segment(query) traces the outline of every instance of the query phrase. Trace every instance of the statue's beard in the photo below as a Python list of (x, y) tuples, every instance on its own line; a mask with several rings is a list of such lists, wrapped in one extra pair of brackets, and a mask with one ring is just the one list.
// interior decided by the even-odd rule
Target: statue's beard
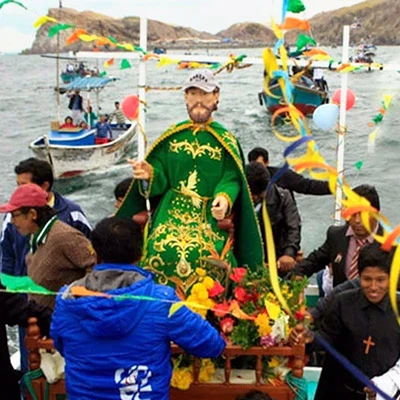
[(212, 108), (210, 108), (202, 104), (197, 103), (191, 107), (187, 106), (188, 113), (192, 121), (196, 123), (204, 123), (208, 121), (211, 117), (212, 113), (216, 108), (215, 104)]

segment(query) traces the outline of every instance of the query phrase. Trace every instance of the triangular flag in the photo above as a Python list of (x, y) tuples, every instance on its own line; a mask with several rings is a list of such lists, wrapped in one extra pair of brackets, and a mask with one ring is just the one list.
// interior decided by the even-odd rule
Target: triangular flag
[(364, 163), (361, 159), (359, 162), (358, 160), (355, 164), (356, 169), (359, 171), (361, 171), (361, 169)]
[(315, 45), (317, 44), (315, 40), (309, 36), (302, 34), (300, 34), (297, 39), (296, 46), (297, 50), (300, 50), (304, 48), (307, 44), (311, 44)]
[(301, 0), (289, 0), (288, 11), (292, 12), (293, 13), (299, 13), (305, 11), (306, 8)]
[(109, 66), (114, 64), (114, 58), (112, 58), (104, 62), (104, 68), (108, 68)]
[(290, 17), (287, 17), (283, 23), (282, 25), (278, 26), (279, 28), (283, 30), (287, 30), (298, 29), (308, 31), (310, 30), (310, 25), (308, 21), (306, 20), (302, 20)]
[(34, 28), (38, 28), (45, 24), (45, 23), (50, 22), (59, 22), (54, 18), (46, 16), (41, 16), (33, 23)]
[(1, 274), (1, 283), (11, 292), (17, 292), (26, 293), (54, 294), (55, 293), (35, 283), (30, 277), (26, 276), (14, 276), (2, 273)]
[(131, 67), (131, 66), (130, 62), (126, 59), (122, 59), (121, 62), (120, 68), (121, 70), (126, 69), (132, 68)]
[(1, 2), (0, 3), (0, 9), (6, 4), (14, 3), (15, 4), (27, 10), (28, 9), (25, 5), (18, 1), (12, 0), (5, 0)]
[(58, 24), (53, 26), (49, 29), (48, 36), (48, 37), (52, 37), (59, 33), (59, 32), (70, 28), (74, 28), (75, 26), (76, 25), (64, 24)]
[(80, 35), (87, 34), (87, 32), (85, 29), (79, 28), (77, 29), (75, 29), (73, 33), (66, 39), (66, 45), (69, 45), (73, 43), (78, 41)]

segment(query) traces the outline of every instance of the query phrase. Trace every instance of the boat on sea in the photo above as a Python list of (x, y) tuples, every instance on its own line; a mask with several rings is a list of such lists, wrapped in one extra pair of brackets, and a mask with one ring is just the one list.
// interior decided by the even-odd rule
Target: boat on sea
[[(100, 144), (95, 144), (96, 129), (88, 127), (88, 129), (80, 128), (61, 129), (58, 120), (51, 123), (50, 131), (31, 142), (29, 146), (37, 158), (47, 161), (51, 164), (55, 178), (67, 178), (82, 174), (91, 171), (96, 171), (107, 168), (117, 163), (129, 152), (132, 147), (138, 127), (136, 122), (130, 124), (126, 124), (122, 127), (115, 124), (111, 124), (113, 135), (112, 139), (108, 143)], [(67, 91), (74, 90), (80, 90), (89, 92), (94, 91), (98, 97), (99, 92), (109, 83), (115, 80), (114, 78), (88, 77), (75, 80), (65, 88)]]
[[(293, 86), (293, 104), (305, 115), (311, 115), (317, 107), (326, 102), (328, 95), (327, 91), (322, 90), (316, 85), (308, 86), (298, 83)], [(270, 92), (268, 94), (265, 90), (259, 93), (259, 97), (260, 105), (264, 105), (268, 111), (272, 114), (281, 108), (286, 106), (283, 100), (282, 92), (279, 83), (275, 83), (268, 87)]]

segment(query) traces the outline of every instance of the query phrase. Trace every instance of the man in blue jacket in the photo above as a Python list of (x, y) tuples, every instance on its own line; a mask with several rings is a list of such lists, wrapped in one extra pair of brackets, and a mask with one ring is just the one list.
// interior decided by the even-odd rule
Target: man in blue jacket
[[(20, 162), (15, 168), (18, 186), (29, 183), (34, 183), (49, 193), (50, 206), (56, 210), (59, 220), (66, 223), (82, 232), (86, 237), (90, 238), (91, 228), (87, 219), (80, 206), (73, 202), (65, 198), (56, 192), (52, 191), (53, 180), (54, 180), (52, 169), (48, 162), (33, 158), (29, 158)], [(15, 276), (27, 276), (27, 270), (25, 260), (28, 251), (29, 236), (22, 236), (11, 222), (11, 215), (9, 212), (6, 216), (3, 222), (3, 229), (0, 243), (2, 252), (1, 261), (1, 272)], [(27, 371), (27, 363), (26, 352), (24, 352), (24, 338), (25, 334), (24, 329), (20, 329), (21, 366), (22, 370)]]
[[(154, 283), (152, 274), (134, 265), (141, 259), (142, 237), (141, 228), (133, 221), (112, 217), (100, 221), (92, 232), (92, 243), (97, 254), (99, 263), (90, 274), (62, 289), (57, 299), (50, 334), (56, 347), (65, 358), (66, 364), (66, 387), (69, 400), (92, 400), (138, 399), (165, 400), (169, 399), (169, 386), (172, 373), (171, 352), (170, 343), (174, 342), (193, 355), (200, 357), (214, 358), (220, 355), (225, 347), (225, 342), (216, 330), (203, 318), (186, 307), (181, 307), (169, 317), (172, 304), (179, 301), (172, 288)], [(83, 289), (96, 292), (96, 296), (78, 296), (75, 291)], [(118, 299), (112, 296), (127, 296)], [(158, 300), (150, 301), (146, 297)]]

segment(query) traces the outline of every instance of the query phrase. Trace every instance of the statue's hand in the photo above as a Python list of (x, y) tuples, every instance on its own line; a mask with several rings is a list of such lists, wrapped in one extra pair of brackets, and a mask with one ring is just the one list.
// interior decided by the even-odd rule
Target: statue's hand
[(139, 161), (131, 159), (128, 159), (128, 163), (132, 165), (134, 179), (149, 180), (151, 176), (151, 165), (146, 161)]
[(222, 220), (226, 215), (229, 207), (229, 205), (228, 201), (225, 196), (219, 195), (214, 200), (212, 204), (211, 212), (213, 217), (218, 220)]

